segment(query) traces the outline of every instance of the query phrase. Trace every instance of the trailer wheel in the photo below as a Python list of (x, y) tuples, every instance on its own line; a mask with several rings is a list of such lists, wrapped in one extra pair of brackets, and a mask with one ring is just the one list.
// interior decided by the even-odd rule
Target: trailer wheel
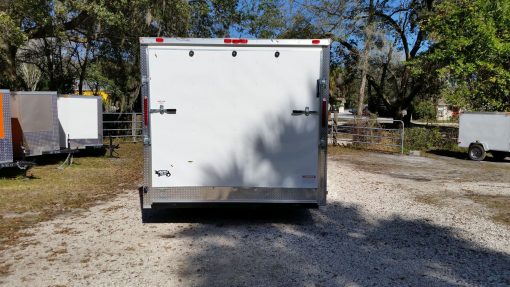
[(472, 144), (469, 148), (468, 155), (469, 153), (469, 157), (471, 160), (480, 161), (484, 160), (486, 156), (486, 152), (483, 147), (482, 145), (476, 144)]
[(492, 151), (491, 153), (494, 159), (498, 161), (502, 161), (509, 155), (505, 152), (497, 151)]

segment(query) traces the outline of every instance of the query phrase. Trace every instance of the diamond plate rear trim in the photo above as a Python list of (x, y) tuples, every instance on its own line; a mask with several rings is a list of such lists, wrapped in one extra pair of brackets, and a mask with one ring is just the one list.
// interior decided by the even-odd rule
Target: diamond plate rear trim
[(288, 188), (250, 188), (228, 187), (174, 187), (170, 188), (150, 188), (144, 198), (144, 207), (150, 208), (152, 203), (207, 202), (238, 202), (261, 203), (317, 203), (318, 189)]

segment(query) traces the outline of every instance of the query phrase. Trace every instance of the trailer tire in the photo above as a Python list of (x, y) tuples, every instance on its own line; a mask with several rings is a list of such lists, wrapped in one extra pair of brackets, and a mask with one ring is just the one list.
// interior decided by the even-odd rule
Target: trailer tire
[(505, 152), (497, 151), (492, 151), (491, 153), (493, 157), (496, 161), (504, 161), (504, 160), (509, 154)]
[(482, 161), (484, 160), (486, 156), (486, 152), (482, 145), (478, 144), (472, 144), (469, 148), (468, 154), (470, 159), (476, 161)]

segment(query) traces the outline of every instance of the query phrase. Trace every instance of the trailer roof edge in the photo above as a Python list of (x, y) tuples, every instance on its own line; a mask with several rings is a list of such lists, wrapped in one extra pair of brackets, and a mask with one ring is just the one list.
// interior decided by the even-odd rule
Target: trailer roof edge
[(318, 46), (331, 46), (331, 39), (258, 39), (236, 38), (179, 38), (157, 37), (140, 37), (139, 40), (141, 45), (160, 45), (164, 46), (171, 45), (187, 46), (185, 45), (206, 46), (210, 45), (225, 46), (311, 46), (309, 47)]

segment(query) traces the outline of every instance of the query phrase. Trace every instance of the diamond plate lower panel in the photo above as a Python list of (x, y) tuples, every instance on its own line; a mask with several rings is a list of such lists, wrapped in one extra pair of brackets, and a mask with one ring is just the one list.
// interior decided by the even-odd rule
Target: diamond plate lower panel
[(231, 187), (174, 187), (172, 188), (149, 188), (143, 199), (143, 204), (145, 208), (150, 208), (153, 203), (187, 203), (194, 202), (215, 203), (222, 202), (227, 203), (231, 202), (248, 203), (318, 203), (318, 189), (288, 188), (253, 188)]
[(10, 101), (10, 95), (9, 91), (2, 90), (0, 93), (0, 99), (2, 106), (2, 114), (0, 115), (3, 119), (3, 123), (4, 137), (0, 139), (0, 163), (9, 163), (13, 162), (13, 155), (12, 136), (11, 121), (10, 104), (9, 99)]
[(45, 152), (55, 151), (60, 149), (59, 140), (56, 131), (46, 131), (42, 132), (24, 132), (23, 135), (24, 140), (24, 144), (27, 149), (27, 156), (36, 156), (41, 155)]

